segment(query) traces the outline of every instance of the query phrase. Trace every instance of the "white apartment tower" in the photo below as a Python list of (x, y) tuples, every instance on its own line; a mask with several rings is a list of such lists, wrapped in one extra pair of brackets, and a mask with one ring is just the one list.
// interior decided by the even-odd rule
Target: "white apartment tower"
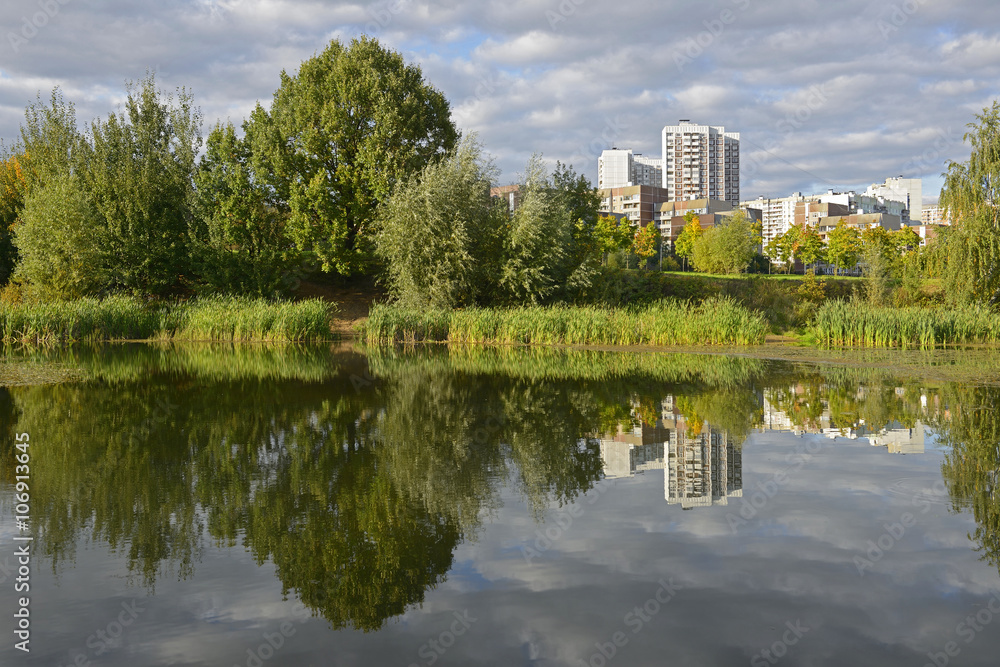
[(640, 185), (660, 187), (662, 180), (662, 160), (633, 153), (632, 149), (623, 149), (611, 148), (603, 151), (598, 160), (598, 188), (607, 189)]
[(698, 125), (682, 119), (678, 125), (664, 127), (662, 133), (662, 187), (668, 189), (673, 201), (703, 198), (728, 201), (736, 208), (740, 204), (739, 159), (740, 134), (736, 132), (726, 132), (723, 126)]
[(911, 220), (915, 224), (922, 219), (922, 179), (908, 179), (901, 177), (887, 178), (883, 184), (873, 184), (865, 191), (864, 195), (886, 200), (900, 202), (906, 210), (901, 215), (904, 221)]

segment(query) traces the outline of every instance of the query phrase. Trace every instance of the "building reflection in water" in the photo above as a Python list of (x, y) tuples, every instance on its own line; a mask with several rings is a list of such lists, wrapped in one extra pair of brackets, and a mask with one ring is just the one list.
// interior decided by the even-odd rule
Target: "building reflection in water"
[(652, 470), (664, 469), (664, 496), (668, 504), (678, 504), (684, 509), (715, 505), (727, 505), (729, 498), (742, 498), (742, 444), (732, 442), (727, 432), (712, 428), (707, 422), (689, 421), (674, 408), (673, 396), (663, 400), (661, 417), (655, 424), (641, 423), (632, 427), (619, 426), (617, 433), (602, 434), (600, 444), (606, 479), (626, 477)]

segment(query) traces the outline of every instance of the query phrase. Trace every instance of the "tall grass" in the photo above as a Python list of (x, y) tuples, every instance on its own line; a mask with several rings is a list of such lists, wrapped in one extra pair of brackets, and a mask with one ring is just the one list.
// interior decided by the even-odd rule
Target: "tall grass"
[(170, 305), (152, 306), (137, 298), (113, 296), (103, 299), (88, 298), (65, 302), (0, 304), (0, 341), (7, 343), (48, 344), (153, 339), (209, 340), (216, 341), (304, 341), (327, 340), (331, 338), (330, 322), (333, 306), (317, 300), (297, 302), (275, 302), (259, 299), (217, 297)]
[(584, 306), (532, 306), (501, 309), (479, 308), (451, 311), (417, 311), (379, 303), (373, 308), (363, 330), (365, 342), (375, 345), (400, 342), (443, 341), (463, 343), (532, 344), (653, 345), (751, 345), (763, 342), (768, 328), (762, 314), (752, 312), (728, 298), (713, 298), (696, 305), (686, 301), (660, 301), (647, 306), (623, 308)]
[(1000, 315), (985, 307), (969, 306), (948, 309), (912, 307), (899, 308), (870, 306), (862, 302), (828, 301), (817, 310), (814, 321), (813, 331), (819, 343), (826, 346), (837, 345), (877, 347), (900, 347), (929, 348), (952, 345), (1000, 342)]

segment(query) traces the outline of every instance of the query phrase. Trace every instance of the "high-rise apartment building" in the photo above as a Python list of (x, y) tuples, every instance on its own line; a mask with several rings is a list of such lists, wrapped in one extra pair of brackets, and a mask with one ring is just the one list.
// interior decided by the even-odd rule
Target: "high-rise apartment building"
[(603, 151), (598, 160), (598, 188), (616, 188), (637, 185), (660, 187), (662, 182), (662, 159), (653, 158), (634, 153), (631, 149), (623, 149), (611, 148)]
[(884, 200), (900, 202), (904, 205), (904, 209), (898, 213), (890, 210), (884, 211), (901, 215), (904, 223), (915, 222), (922, 220), (922, 179), (912, 179), (896, 177), (887, 179), (883, 184), (873, 184), (865, 191), (864, 195)]
[(664, 127), (662, 133), (663, 176), (662, 187), (668, 190), (673, 200), (697, 199), (712, 199), (729, 201), (734, 207), (739, 206), (740, 196), (739, 167), (740, 161), (740, 134), (736, 132), (726, 132), (724, 127), (693, 124), (688, 120), (681, 120), (678, 125)]

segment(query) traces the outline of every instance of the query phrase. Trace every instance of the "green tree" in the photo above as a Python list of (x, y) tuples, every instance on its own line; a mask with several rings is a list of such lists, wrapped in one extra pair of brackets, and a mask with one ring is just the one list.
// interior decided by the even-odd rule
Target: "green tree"
[(401, 302), (409, 306), (442, 308), (489, 303), (495, 296), (502, 249), (503, 234), (508, 222), (505, 211), (490, 197), (489, 188), (497, 170), (483, 156), (481, 147), (473, 137), (463, 140), (447, 159), (429, 164), (421, 173), (403, 182), (383, 205), (378, 219), (377, 254), (385, 265), (391, 294)]
[(574, 225), (561, 197), (557, 196), (545, 172), (541, 157), (533, 154), (526, 168), (521, 203), (511, 216), (509, 230), (504, 239), (503, 265), (500, 274), (501, 288), (505, 294), (505, 300), (511, 303), (541, 303), (550, 301), (560, 284), (559, 279), (567, 274), (568, 247), (571, 243)]
[(759, 238), (755, 231), (753, 222), (747, 217), (743, 211), (737, 210), (720, 224), (704, 232), (694, 244), (693, 262), (696, 269), (702, 272), (732, 274), (744, 272), (756, 254), (759, 246)]
[(954, 229), (947, 237), (945, 277), (945, 294), (954, 302), (977, 302), (995, 305), (1000, 301), (1000, 101), (994, 101), (992, 105), (976, 116), (977, 121), (967, 125), (971, 129), (963, 138), (973, 146), (969, 160), (961, 163), (949, 162), (940, 198), (941, 205), (955, 222)]
[(179, 89), (176, 101), (157, 90), (153, 74), (137, 83), (129, 85), (123, 113), (110, 115), (106, 121), (96, 120), (91, 127), (92, 146), (89, 167), (84, 172), (84, 185), (95, 208), (103, 219), (107, 231), (108, 255), (114, 262), (112, 274), (116, 287), (140, 294), (165, 295), (178, 291), (190, 271), (188, 233), (192, 221), (193, 181), (197, 155), (203, 142), (200, 135), (201, 116), (188, 92)]
[(892, 238), (899, 254), (905, 254), (917, 250), (920, 246), (920, 236), (912, 227), (904, 226), (899, 230), (892, 232)]
[(323, 52), (303, 62), (295, 75), (283, 74), (269, 111), (258, 105), (245, 127), (253, 152), (255, 173), (265, 176), (287, 218), (287, 233), (300, 249), (314, 251), (324, 271), (350, 275), (367, 270), (374, 248), (374, 224), (377, 206), (389, 197), (397, 183), (420, 171), (427, 163), (455, 147), (458, 137), (445, 96), (425, 81), (419, 67), (406, 64), (400, 54), (383, 48), (376, 40), (364, 36), (345, 46), (334, 39)]
[(598, 270), (598, 266), (603, 259), (596, 233), (596, 227), (599, 215), (600, 195), (585, 176), (576, 174), (571, 165), (565, 165), (557, 161), (552, 177), (552, 187), (556, 196), (567, 211), (572, 222), (572, 231), (569, 244), (560, 288), (557, 292), (557, 296), (568, 301), (578, 298), (591, 286)]
[(607, 256), (611, 253), (626, 249), (631, 242), (634, 232), (634, 228), (628, 220), (611, 215), (599, 215), (594, 230), (594, 238), (602, 258), (602, 264), (607, 264)]
[(31, 297), (42, 300), (78, 298), (98, 293), (107, 288), (109, 281), (106, 231), (102, 220), (88, 199), (76, 175), (69, 173), (52, 178), (32, 189), (26, 199), (20, 223), (15, 230), (15, 242), (21, 258), (15, 276)]
[(659, 230), (654, 223), (650, 222), (645, 226), (635, 232), (632, 242), (632, 248), (634, 253), (641, 258), (644, 268), (650, 258), (656, 254), (659, 249), (659, 243), (661, 239)]
[(25, 156), (22, 152), (20, 155), (10, 155), (5, 159), (0, 155), (0, 287), (7, 283), (18, 261), (17, 251), (14, 242), (14, 229), (23, 209), (26, 185), (22, 164), (25, 160)]
[(194, 214), (190, 231), (193, 267), (198, 285), (206, 290), (263, 296), (284, 295), (294, 286), (288, 278), (289, 272), (300, 260), (299, 254), (287, 238), (284, 229), (285, 217), (281, 214), (268, 189), (262, 186), (262, 179), (255, 174), (248, 142), (238, 137), (233, 124), (215, 126), (208, 138), (206, 151), (194, 179), (196, 188)]
[(818, 232), (815, 227), (805, 226), (798, 241), (798, 246), (797, 255), (802, 260), (805, 265), (813, 264), (814, 265), (826, 259), (826, 248)]
[(688, 260), (693, 257), (694, 249), (695, 244), (703, 232), (698, 215), (692, 211), (688, 211), (684, 216), (685, 224), (675, 243), (675, 254), (681, 257), (685, 263), (685, 268)]
[(836, 268), (845, 270), (854, 267), (858, 261), (861, 249), (861, 235), (857, 228), (848, 226), (842, 218), (828, 235), (827, 254), (828, 259)]

